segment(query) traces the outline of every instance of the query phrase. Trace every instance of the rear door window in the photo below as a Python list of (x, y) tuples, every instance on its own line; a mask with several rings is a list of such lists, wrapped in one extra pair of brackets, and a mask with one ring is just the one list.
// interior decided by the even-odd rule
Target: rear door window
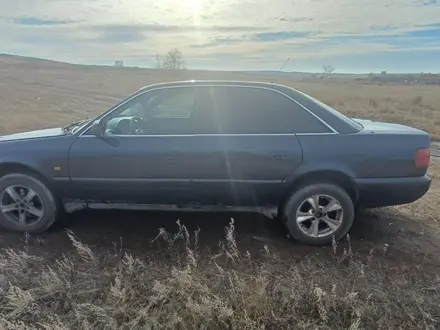
[(269, 89), (248, 87), (220, 86), (216, 87), (198, 87), (198, 104), (193, 114), (195, 133), (214, 134), (282, 134), (305, 133), (330, 133), (330, 129), (303, 108), (287, 97), (275, 91)]

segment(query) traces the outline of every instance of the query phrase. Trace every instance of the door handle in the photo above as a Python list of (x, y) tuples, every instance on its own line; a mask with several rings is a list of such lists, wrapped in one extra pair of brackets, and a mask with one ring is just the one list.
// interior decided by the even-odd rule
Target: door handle
[(167, 162), (175, 162), (176, 160), (176, 158), (169, 156), (165, 156), (163, 159)]

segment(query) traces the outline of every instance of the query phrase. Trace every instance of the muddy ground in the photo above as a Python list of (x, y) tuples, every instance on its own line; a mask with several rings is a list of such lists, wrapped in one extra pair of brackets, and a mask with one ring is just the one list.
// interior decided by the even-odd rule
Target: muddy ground
[[(0, 229), (0, 248), (23, 248), (35, 255), (44, 256), (48, 262), (62, 255), (72, 253), (74, 249), (66, 234), (67, 229), (73, 231), (78, 239), (104, 253), (121, 249), (140, 257), (155, 256), (160, 257), (161, 247), (155, 239), (161, 226), (171, 232), (177, 231), (177, 219), (191, 231), (201, 229), (199, 245), (200, 251), (208, 253), (217, 248), (218, 242), (224, 238), (224, 229), (234, 217), (239, 246), (244, 250), (249, 250), (253, 256), (263, 252), (264, 244), (287, 260), (306, 257), (311, 254), (327, 258), (332, 252), (332, 247), (312, 247), (299, 244), (291, 240), (283, 228), (274, 220), (270, 220), (259, 214), (229, 213), (212, 214), (208, 213), (101, 211), (82, 211), (69, 217), (46, 233), (28, 237), (21, 234), (10, 233)], [(382, 257), (393, 263), (407, 263), (418, 267), (422, 266), (440, 270), (440, 249), (439, 228), (418, 218), (412, 218), (393, 209), (363, 211), (359, 214), (349, 235), (350, 242), (346, 240), (340, 243), (338, 248), (348, 250), (350, 243), (353, 252), (360, 255), (368, 255), (372, 250), (381, 252)]]

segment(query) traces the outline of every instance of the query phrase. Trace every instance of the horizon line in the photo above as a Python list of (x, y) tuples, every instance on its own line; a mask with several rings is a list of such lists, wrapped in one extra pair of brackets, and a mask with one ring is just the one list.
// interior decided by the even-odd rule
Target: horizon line
[[(187, 68), (184, 70), (191, 71), (202, 71), (225, 72), (253, 73), (266, 72), (277, 74), (303, 74), (320, 75), (324, 75), (324, 72), (304, 71), (285, 71), (265, 69), (257, 70), (232, 70), (222, 69), (224, 70), (208, 69)], [(96, 67), (116, 68), (116, 66), (108, 64), (93, 64), (77, 63), (62, 61), (54, 59), (41, 57), (29, 56), (7, 53), (0, 53), (0, 56), (18, 57), (26, 59), (52, 62), (60, 64), (79, 66)], [(440, 72), (436, 73), (428, 72), (396, 72), (383, 70), (386, 74), (399, 75), (439, 75)], [(335, 71), (330, 75), (368, 75), (372, 74), (377, 75), (381, 75), (381, 72), (365, 72), (361, 73), (347, 72), (339, 72)], [(123, 67), (119, 67), (119, 69), (136, 69), (159, 70), (166, 70), (151, 67), (141, 66), (136, 66), (124, 65)]]

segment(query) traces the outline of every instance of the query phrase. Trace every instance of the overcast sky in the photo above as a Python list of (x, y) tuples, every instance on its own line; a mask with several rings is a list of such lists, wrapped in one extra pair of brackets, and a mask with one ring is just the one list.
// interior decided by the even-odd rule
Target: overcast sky
[(116, 60), (123, 60), (126, 66), (154, 66), (154, 54), (163, 53), (176, 46), (186, 56), (188, 68), (242, 70), (278, 70), (287, 58), (292, 58), (284, 71), (310, 71), (319, 72), (324, 63), (333, 65), (338, 72), (376, 72), (384, 70), (391, 72), (440, 72), (440, 0), (0, 0), (0, 53), (47, 58), (75, 63), (94, 64), (111, 64)]

